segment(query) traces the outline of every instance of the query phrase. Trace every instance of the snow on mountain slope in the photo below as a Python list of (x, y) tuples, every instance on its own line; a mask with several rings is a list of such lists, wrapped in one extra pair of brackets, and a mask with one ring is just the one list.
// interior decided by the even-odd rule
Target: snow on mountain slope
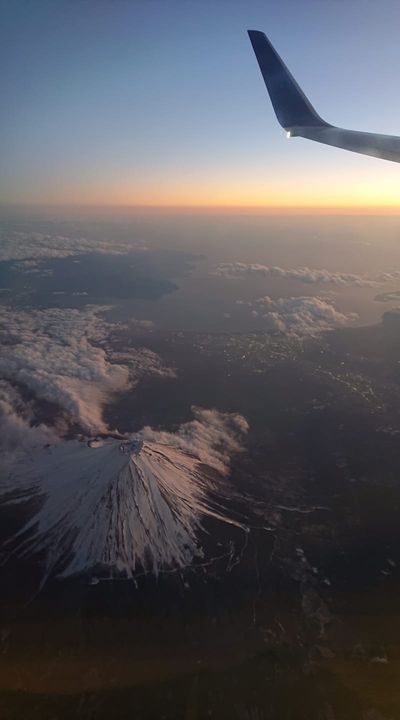
[(205, 516), (245, 528), (230, 516), (224, 499), (228, 489), (223, 477), (228, 471), (230, 455), (241, 450), (240, 440), (247, 427), (245, 420), (239, 416), (195, 409), (196, 420), (181, 426), (177, 433), (162, 433), (146, 428), (142, 433), (123, 441), (113, 438), (94, 440), (73, 440), (30, 450), (15, 466), (3, 486), (4, 502), (19, 502), (36, 497), (40, 499), (40, 507), (14, 537), (8, 541), (6, 548), (18, 556), (34, 557), (38, 552), (44, 552), (45, 561), (44, 578), (55, 569), (64, 577), (89, 571), (96, 567), (113, 568), (129, 577), (139, 571), (157, 574), (167, 568), (183, 568), (204, 555), (199, 539)]

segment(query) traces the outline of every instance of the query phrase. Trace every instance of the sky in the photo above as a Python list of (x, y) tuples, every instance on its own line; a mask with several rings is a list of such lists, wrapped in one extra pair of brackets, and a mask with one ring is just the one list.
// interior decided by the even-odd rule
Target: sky
[(399, 44), (400, 8), (399, 0), (175, 0), (0, 0), (0, 81), (3, 93), (0, 108), (0, 204), (50, 204), (184, 207), (279, 208), (361, 208), (373, 210), (400, 209), (400, 165), (350, 153), (297, 138), (288, 140), (276, 120), (247, 35), (247, 28), (265, 31), (320, 115), (332, 123), (348, 128), (400, 135)]

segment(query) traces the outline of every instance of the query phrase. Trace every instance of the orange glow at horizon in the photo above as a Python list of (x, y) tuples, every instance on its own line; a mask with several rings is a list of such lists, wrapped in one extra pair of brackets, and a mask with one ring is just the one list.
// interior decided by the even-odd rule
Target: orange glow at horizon
[(64, 177), (53, 177), (52, 181), (29, 189), (23, 200), (10, 197), (6, 200), (11, 204), (103, 206), (178, 209), (236, 209), (272, 212), (294, 209), (300, 212), (335, 210), (351, 210), (371, 212), (400, 212), (400, 189), (398, 164), (358, 158), (353, 156), (345, 168), (330, 166), (317, 173), (311, 165), (305, 168), (302, 163), (295, 162), (292, 168), (281, 167), (273, 174), (264, 168), (251, 169), (247, 167), (222, 168), (214, 173), (192, 169), (178, 175), (169, 174), (167, 168), (140, 178), (127, 174), (120, 176), (99, 176), (95, 179), (84, 177), (74, 183)]
[(233, 209), (275, 211), (293, 209), (301, 211), (338, 209), (383, 212), (387, 211), (400, 212), (400, 194), (384, 187), (365, 188), (330, 188), (329, 192), (303, 190), (299, 188), (281, 188), (276, 187), (252, 188), (235, 187), (225, 188), (184, 188), (178, 187), (166, 189), (158, 188), (149, 193), (137, 188), (114, 188), (74, 193), (65, 193), (56, 196), (47, 192), (45, 196), (28, 199), (27, 204), (96, 206), (101, 207), (125, 207), (179, 209)]

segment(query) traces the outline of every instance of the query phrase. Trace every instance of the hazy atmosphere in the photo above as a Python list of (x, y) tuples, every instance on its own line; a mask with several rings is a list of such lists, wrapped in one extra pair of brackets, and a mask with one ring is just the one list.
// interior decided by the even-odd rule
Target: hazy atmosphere
[(189, 720), (394, 720), (399, 716), (400, 466), (400, 165), (287, 136), (278, 124), (246, 30), (265, 31), (322, 117), (346, 128), (399, 135), (400, 102), (396, 88), (400, 62), (398, 39), (400, 7), (396, 1), (238, 1), (147, 0), (31, 2), (0, 2), (3, 103), (0, 110), (2, 170), (0, 180), (0, 710), (1, 720)]

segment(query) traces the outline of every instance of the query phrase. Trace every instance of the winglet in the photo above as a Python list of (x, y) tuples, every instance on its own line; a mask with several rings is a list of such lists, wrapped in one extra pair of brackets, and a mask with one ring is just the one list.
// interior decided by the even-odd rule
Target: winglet
[(317, 113), (282, 60), (264, 33), (259, 31), (249, 30), (248, 33), (262, 74), (277, 118), (281, 126), (288, 131), (300, 126), (313, 127), (331, 127)]

